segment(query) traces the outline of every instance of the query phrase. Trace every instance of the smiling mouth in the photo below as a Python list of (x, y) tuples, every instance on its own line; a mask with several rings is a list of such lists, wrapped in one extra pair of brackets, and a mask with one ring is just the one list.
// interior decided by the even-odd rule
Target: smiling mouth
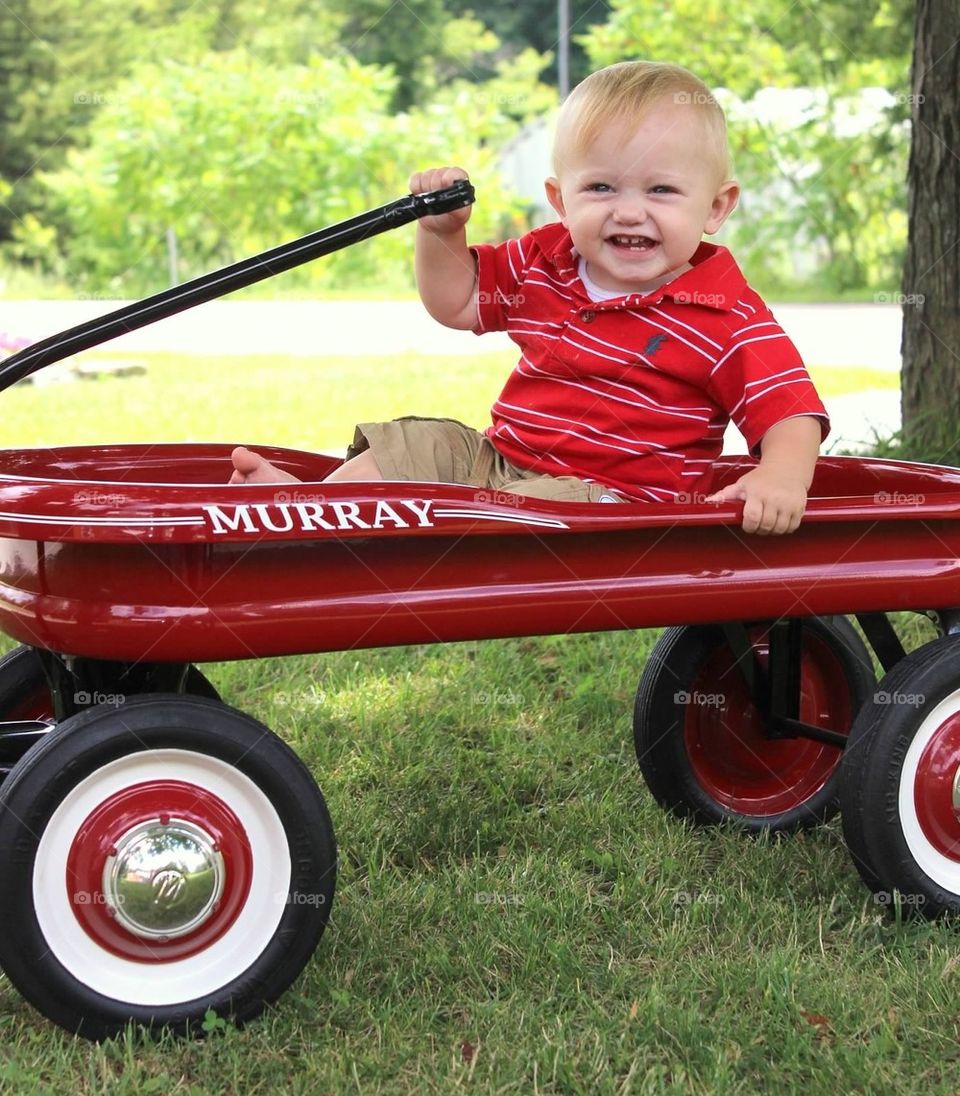
[(613, 246), (618, 248), (636, 252), (648, 252), (657, 246), (658, 241), (643, 235), (636, 235), (616, 234), (607, 238), (607, 242)]

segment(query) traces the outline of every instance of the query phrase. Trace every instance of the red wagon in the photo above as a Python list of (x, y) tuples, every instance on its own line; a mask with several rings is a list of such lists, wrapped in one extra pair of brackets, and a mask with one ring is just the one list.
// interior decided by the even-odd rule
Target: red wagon
[[(960, 911), (960, 557), (960, 471), (874, 459), (824, 458), (819, 462), (804, 523), (792, 537), (760, 539), (741, 533), (739, 506), (551, 503), (440, 483), (321, 483), (336, 460), (278, 447), (264, 454), (302, 483), (230, 487), (228, 445), (108, 445), (0, 452), (0, 630), (22, 643), (0, 663), (0, 965), (19, 990), (51, 1020), (93, 1038), (114, 1033), (129, 1021), (194, 1029), (210, 1007), (242, 1021), (279, 996), (309, 961), (329, 916), (337, 867), (333, 831), (321, 792), (294, 753), (263, 724), (221, 702), (197, 662), (402, 644), (668, 625), (641, 676), (633, 722), (640, 770), (660, 804), (701, 824), (732, 821), (750, 830), (791, 830), (819, 823), (840, 803), (847, 842), (864, 881), (930, 916)], [(397, 222), (472, 200), (460, 187), (399, 203), (225, 270), (20, 352), (0, 367), (0, 387), (77, 350), (268, 274)], [(904, 609), (932, 615), (942, 636), (907, 656), (886, 614)], [(717, 463), (715, 487), (741, 475), (746, 457)]]

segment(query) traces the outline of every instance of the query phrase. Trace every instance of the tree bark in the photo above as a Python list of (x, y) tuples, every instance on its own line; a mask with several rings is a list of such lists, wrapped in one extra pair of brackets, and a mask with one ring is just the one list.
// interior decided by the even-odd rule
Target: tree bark
[(907, 449), (943, 463), (956, 463), (960, 457), (960, 220), (960, 5), (957, 0), (917, 0), (911, 95), (912, 136), (908, 173), (908, 240), (903, 279), (902, 398), (903, 438)]

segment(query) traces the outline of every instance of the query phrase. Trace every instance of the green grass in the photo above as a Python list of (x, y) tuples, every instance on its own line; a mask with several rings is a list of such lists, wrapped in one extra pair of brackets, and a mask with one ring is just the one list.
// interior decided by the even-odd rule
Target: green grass
[[(266, 1015), (241, 1030), (218, 1024), (206, 1040), (182, 1041), (135, 1032), (96, 1047), (48, 1025), (0, 976), (0, 1093), (170, 1094), (233, 1093), (562, 1093), (955, 1092), (959, 1067), (956, 936), (947, 927), (891, 921), (874, 903), (854, 872), (837, 822), (789, 840), (748, 839), (727, 830), (695, 830), (659, 810), (639, 779), (629, 720), (637, 680), (656, 633), (649, 631), (396, 648), (205, 666), (227, 701), (262, 720), (295, 748), (322, 786), (337, 830), (341, 874), (330, 926), (306, 972)], [(295, 445), (336, 445), (354, 417), (416, 409), (470, 416), (485, 409), (502, 364), (498, 356), (458, 363), (394, 360), (385, 380), (382, 362), (175, 360), (158, 355), (146, 377), (5, 392), (1, 445), (54, 444), (127, 438), (249, 438)]]
[(457, 417), (480, 424), (489, 422), (489, 408), (512, 362), (504, 353), (461, 359), (404, 354), (392, 357), (324, 358), (255, 355), (211, 357), (160, 353), (125, 355), (97, 353), (96, 360), (122, 360), (146, 366), (144, 375), (41, 386), (21, 384), (3, 394), (4, 417), (0, 423), (0, 446), (52, 445), (126, 441), (238, 441), (282, 444), (309, 449), (345, 448), (352, 438), (353, 424), (409, 413)]
[(630, 739), (629, 716), (636, 679), (654, 635), (648, 632), (429, 646), (282, 659), (207, 668), (228, 701), (261, 719), (291, 743), (321, 782), (339, 834), (341, 875), (331, 924), (306, 972), (266, 1017), (240, 1030), (222, 1027), (201, 1043), (136, 1034), (97, 1047), (77, 1041), (43, 1021), (0, 979), (0, 1029), (5, 1046), (0, 1091), (117, 1093), (266, 1092), (446, 1093), (473, 1086), (479, 1092), (811, 1092), (954, 1091), (957, 1063), (955, 936), (945, 928), (890, 922), (858, 882), (836, 824), (790, 840), (749, 840), (726, 830), (696, 831), (659, 811), (639, 780)]
[[(126, 441), (218, 441), (283, 444), (306, 449), (344, 449), (351, 439), (354, 423), (411, 414), (450, 416), (480, 427), (489, 422), (489, 409), (516, 359), (511, 351), (459, 358), (407, 354), (388, 357), (325, 358), (282, 355), (206, 356), (163, 353), (121, 354), (100, 351), (86, 355), (86, 360), (125, 361), (145, 365), (144, 375), (41, 386), (21, 383), (3, 394), (0, 447), (77, 444)], [(825, 399), (872, 388), (897, 387), (897, 375), (866, 367), (810, 367)]]

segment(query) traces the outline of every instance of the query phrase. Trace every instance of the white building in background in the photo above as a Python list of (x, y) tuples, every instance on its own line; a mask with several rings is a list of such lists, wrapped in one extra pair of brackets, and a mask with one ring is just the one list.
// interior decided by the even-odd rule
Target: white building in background
[(552, 143), (554, 115), (528, 122), (501, 151), (498, 160), (498, 167), (504, 179), (511, 187), (532, 208), (531, 221), (533, 226), (548, 223), (557, 216), (545, 197), (544, 180), (552, 171)]

